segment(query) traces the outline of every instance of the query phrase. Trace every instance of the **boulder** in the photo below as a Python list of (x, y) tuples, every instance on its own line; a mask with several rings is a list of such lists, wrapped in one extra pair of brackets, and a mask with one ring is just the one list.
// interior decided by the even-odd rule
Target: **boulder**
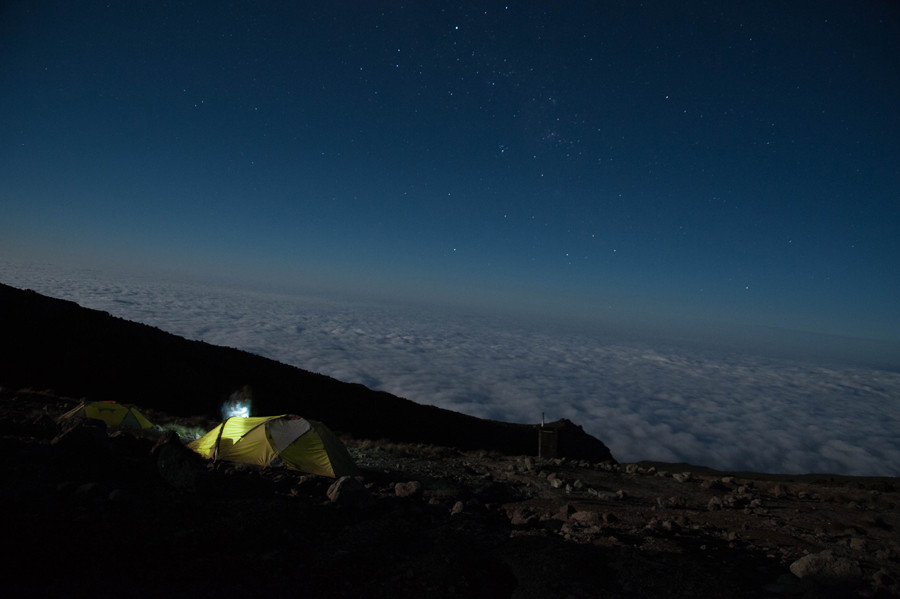
[(790, 571), (798, 578), (824, 583), (843, 583), (854, 582), (860, 579), (862, 574), (859, 565), (856, 561), (841, 557), (835, 556), (831, 550), (826, 550), (821, 552), (807, 555), (793, 562), (790, 566)]
[(186, 447), (174, 432), (168, 431), (156, 444), (151, 450), (151, 454), (155, 459), (158, 472), (162, 479), (175, 488), (182, 491), (193, 492), (199, 490), (207, 474), (205, 465), (201, 457)]

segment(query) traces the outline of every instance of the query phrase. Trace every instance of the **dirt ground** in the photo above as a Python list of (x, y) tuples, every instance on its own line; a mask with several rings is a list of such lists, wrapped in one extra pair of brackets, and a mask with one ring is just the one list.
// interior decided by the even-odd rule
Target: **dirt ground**
[[(314, 597), (900, 597), (900, 493), (897, 479), (721, 473), (685, 465), (594, 463), (458, 451), (452, 448), (344, 439), (363, 474), (341, 482), (284, 469), (204, 462), (172, 434), (116, 432), (89, 420), (62, 431), (55, 419), (75, 402), (49, 393), (4, 390), (0, 392), (0, 445), (4, 453), (0, 505), (6, 518), (3, 569), (7, 597), (213, 596), (236, 592)], [(162, 425), (206, 426), (153, 413), (151, 419)]]

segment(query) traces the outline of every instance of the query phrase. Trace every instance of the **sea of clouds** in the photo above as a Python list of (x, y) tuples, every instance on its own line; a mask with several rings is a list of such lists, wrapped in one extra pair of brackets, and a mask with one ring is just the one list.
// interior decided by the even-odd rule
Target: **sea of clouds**
[(900, 476), (900, 372), (857, 366), (837, 366), (736, 351), (720, 351), (547, 326), (517, 320), (407, 306), (331, 300), (294, 294), (265, 293), (243, 289), (11, 264), (0, 262), (0, 282), (61, 298), (190, 338), (237, 348), (349, 382), (356, 382), (420, 402), (492, 419), (525, 423), (568, 418), (605, 442), (619, 461), (653, 460), (691, 463), (720, 469), (791, 473), (824, 472), (843, 474)]

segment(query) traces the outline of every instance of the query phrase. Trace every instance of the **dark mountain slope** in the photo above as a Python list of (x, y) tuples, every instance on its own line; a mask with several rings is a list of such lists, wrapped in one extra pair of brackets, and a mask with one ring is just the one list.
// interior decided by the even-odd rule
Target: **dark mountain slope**
[[(230, 394), (248, 384), (254, 392), (254, 411), (258, 414), (294, 413), (324, 421), (333, 429), (362, 437), (492, 450), (507, 454), (535, 454), (537, 447), (537, 426), (484, 420), (432, 406), (426, 406), (357, 384), (346, 383), (239, 350), (188, 340), (146, 325), (131, 322), (69, 302), (0, 284), (0, 385), (11, 388), (53, 389), (57, 393), (94, 400), (112, 400), (140, 405), (183, 416), (202, 414), (216, 418), (220, 407)], [(613, 460), (607, 446), (566, 420), (552, 424), (558, 433), (558, 455), (597, 461)]]

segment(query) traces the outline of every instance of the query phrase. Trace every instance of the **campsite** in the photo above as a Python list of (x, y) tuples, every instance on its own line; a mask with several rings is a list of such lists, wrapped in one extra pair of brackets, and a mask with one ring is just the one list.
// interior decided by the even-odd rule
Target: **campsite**
[[(12, 597), (119, 597), (266, 595), (319, 597), (891, 597), (900, 594), (899, 481), (889, 478), (720, 472), (686, 464), (618, 463), (605, 446), (569, 422), (555, 422), (557, 456), (538, 456), (539, 426), (477, 421), (288, 368), (248, 354), (189, 341), (37, 294), (2, 288), (4, 346), (0, 385), (0, 441), (5, 452), (0, 506), (8, 518), (5, 592)], [(217, 408), (251, 380), (259, 400), (250, 416), (223, 419)], [(337, 471), (314, 473), (296, 457), (323, 452), (336, 457)], [(303, 402), (283, 399), (289, 388), (302, 389)]]

